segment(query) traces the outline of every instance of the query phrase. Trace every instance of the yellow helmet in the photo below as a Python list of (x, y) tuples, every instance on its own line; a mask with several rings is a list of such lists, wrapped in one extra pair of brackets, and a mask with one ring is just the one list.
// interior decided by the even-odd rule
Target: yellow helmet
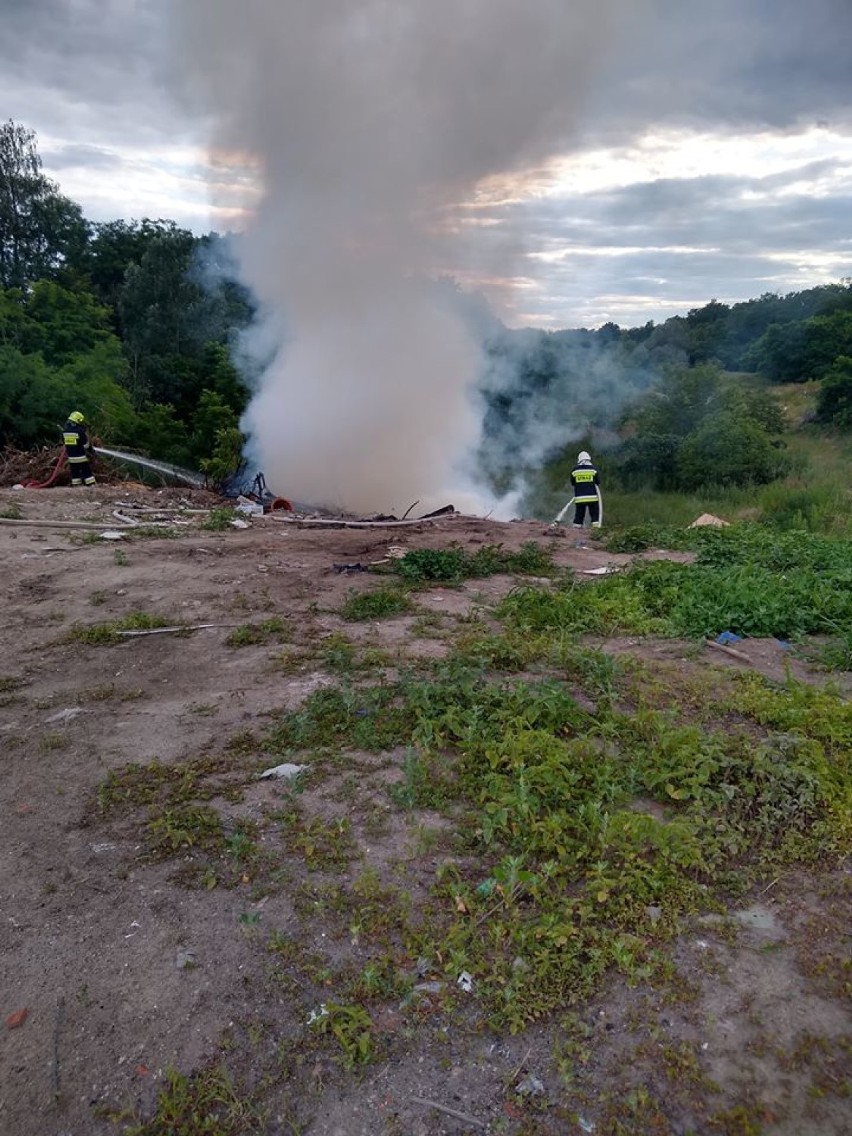
[(85, 416), (79, 411), (73, 411), (69, 416), (69, 421), (79, 424), (83, 424), (85, 421)]

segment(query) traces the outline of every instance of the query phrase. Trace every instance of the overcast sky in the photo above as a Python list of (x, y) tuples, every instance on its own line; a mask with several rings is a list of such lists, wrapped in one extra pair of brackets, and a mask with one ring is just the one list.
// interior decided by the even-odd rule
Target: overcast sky
[[(852, 0), (635, 0), (630, 19), (612, 32), (610, 46), (588, 88), (574, 136), (544, 164), (490, 178), (446, 223), (472, 232), (465, 263), (453, 263), (450, 242), (444, 268), (470, 286), (483, 290), (508, 322), (548, 327), (595, 326), (611, 319), (625, 326), (661, 319), (714, 299), (731, 302), (773, 291), (784, 292), (852, 275)], [(197, 231), (239, 229), (256, 192), (250, 171), (222, 159), (212, 165), (205, 145), (209, 125), (181, 88), (179, 39), (174, 18), (181, 0), (0, 0), (0, 116), (36, 129), (46, 170), (93, 220), (169, 216)], [(517, 0), (532, 6), (554, 0)]]

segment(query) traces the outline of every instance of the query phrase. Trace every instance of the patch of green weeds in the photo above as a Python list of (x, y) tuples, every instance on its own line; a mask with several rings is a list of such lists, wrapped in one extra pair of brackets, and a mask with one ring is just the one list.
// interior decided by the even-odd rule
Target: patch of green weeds
[(45, 754), (63, 748), (66, 744), (66, 738), (62, 733), (56, 732), (48, 732), (40, 738), (38, 746), (40, 753)]
[(409, 596), (399, 589), (388, 587), (384, 587), (373, 591), (350, 594), (342, 607), (340, 612), (344, 619), (351, 621), (362, 621), (379, 619), (409, 613), (413, 606)]
[(535, 630), (559, 630), (570, 633), (659, 635), (705, 637), (729, 630), (741, 635), (790, 637), (852, 627), (852, 542), (798, 534), (779, 533), (756, 526), (738, 526), (729, 530), (709, 530), (696, 537), (697, 561), (691, 565), (663, 561), (635, 563), (629, 570), (580, 586), (568, 576), (557, 589), (524, 588), (504, 599), (498, 613), (514, 627)]
[(389, 786), (388, 791), (389, 797), (398, 807), (411, 811), (415, 809), (441, 809), (457, 797), (458, 793), (454, 764), (441, 754), (425, 753), (414, 747), (408, 746), (403, 760), (401, 780)]
[(339, 674), (348, 674), (357, 669), (357, 645), (339, 633), (335, 633), (323, 640), (322, 644), (321, 659), (324, 668), (332, 673)]
[(211, 509), (207, 517), (202, 521), (200, 526), (202, 530), (218, 532), (228, 529), (237, 515), (235, 509), (228, 507), (218, 507)]
[(0, 676), (0, 694), (12, 693), (16, 691), (27, 684), (27, 681), (19, 676)]
[(606, 536), (605, 545), (608, 551), (616, 553), (639, 553), (649, 549), (682, 550), (694, 549), (698, 541), (697, 530), (693, 530), (651, 523), (617, 529)]
[(129, 566), (129, 559), (126, 553), (120, 549), (115, 549), (113, 555), (113, 559), (116, 566)]
[(344, 1005), (333, 1002), (323, 1003), (312, 1019), (311, 1026), (317, 1034), (333, 1037), (342, 1051), (342, 1062), (345, 1068), (352, 1069), (359, 1065), (368, 1063), (373, 1059), (375, 1046), (371, 1017), (360, 1005)]
[[(111, 770), (98, 787), (93, 807), (101, 818), (110, 818), (127, 814), (142, 808), (172, 809), (221, 796), (232, 801), (240, 800), (251, 762), (244, 768), (232, 758), (201, 757), (174, 766), (156, 762), (145, 765), (132, 764), (117, 770)], [(250, 757), (254, 750), (247, 749), (240, 751)], [(235, 772), (241, 775), (235, 780), (231, 777)]]
[(764, 1132), (766, 1123), (773, 1119), (768, 1109), (764, 1106), (756, 1105), (740, 1105), (715, 1113), (709, 1120), (710, 1129), (724, 1136), (760, 1136)]
[(518, 552), (505, 552), (502, 545), (485, 545), (472, 554), (458, 547), (453, 546), (443, 549), (417, 549), (407, 552), (395, 565), (396, 571), (406, 580), (417, 583), (430, 582), (458, 583), (467, 578), (482, 578), (500, 573), (548, 576), (554, 573), (552, 550), (543, 548), (535, 542), (526, 542)]
[(375, 869), (367, 868), (356, 877), (351, 886), (350, 900), (353, 920), (350, 926), (350, 934), (356, 941), (362, 938), (371, 943), (381, 942), (405, 933), (411, 916), (411, 897), (406, 891), (384, 884)]
[(259, 1110), (254, 1102), (239, 1092), (225, 1069), (220, 1066), (205, 1069), (188, 1077), (174, 1070), (166, 1071), (166, 1083), (159, 1095), (154, 1114), (150, 1120), (132, 1126), (126, 1130), (126, 1136), (248, 1136), (267, 1132), (266, 1115)]
[(20, 506), (17, 502), (13, 502), (0, 510), (0, 519), (18, 520), (22, 518), (23, 514)]
[(810, 645), (804, 648), (802, 654), (809, 661), (827, 671), (852, 671), (852, 630), (842, 634), (833, 636), (818, 646)]
[(403, 703), (395, 686), (355, 687), (324, 688), (311, 694), (300, 709), (283, 715), (264, 740), (265, 750), (283, 754), (294, 750), (323, 749), (351, 747), (377, 752), (402, 744), (409, 739), (415, 720), (412, 710)]
[(226, 642), (228, 646), (236, 648), (266, 644), (274, 640), (280, 640), (288, 638), (290, 634), (290, 627), (281, 618), (273, 617), (257, 623), (244, 624), (235, 629), (228, 635)]
[(295, 812), (290, 815), (290, 821), (285, 830), (285, 839), (288, 847), (300, 854), (309, 870), (342, 870), (357, 856), (357, 846), (352, 833), (351, 823), (345, 818), (337, 818), (327, 821), (317, 816), (306, 820)]
[(186, 529), (180, 529), (168, 526), (142, 525), (138, 525), (127, 534), (131, 540), (144, 539), (149, 539), (172, 540), (188, 535)]
[(120, 632), (129, 631), (149, 630), (169, 626), (169, 621), (162, 617), (141, 611), (132, 613), (120, 619), (105, 623), (86, 626), (76, 625), (70, 632), (71, 639), (90, 645), (113, 645), (122, 639)]
[(100, 606), (104, 604), (108, 601), (108, 594), (102, 590), (97, 590), (89, 596), (89, 603), (93, 606)]
[(156, 859), (169, 859), (189, 850), (198, 850), (211, 852), (221, 850), (225, 844), (221, 818), (217, 812), (208, 806), (194, 805), (168, 809), (150, 818), (145, 827), (149, 854)]
[(95, 702), (115, 700), (121, 702), (127, 702), (136, 701), (144, 697), (145, 691), (141, 688), (121, 689), (111, 683), (81, 690), (76, 697), (79, 702)]
[(240, 819), (227, 834), (218, 812), (204, 803), (221, 796), (230, 801), (239, 801), (250, 773), (235, 766), (233, 758), (199, 758), (173, 767), (154, 762), (147, 766), (134, 765), (111, 771), (99, 786), (85, 818), (90, 825), (95, 818), (110, 819), (145, 810), (145, 819), (140, 821), (144, 856), (159, 860), (175, 859), (188, 852), (210, 855), (215, 861), (204, 863), (193, 860), (185, 865), (184, 883), (207, 887), (235, 883), (248, 863), (256, 864), (258, 860), (257, 833), (250, 821)]

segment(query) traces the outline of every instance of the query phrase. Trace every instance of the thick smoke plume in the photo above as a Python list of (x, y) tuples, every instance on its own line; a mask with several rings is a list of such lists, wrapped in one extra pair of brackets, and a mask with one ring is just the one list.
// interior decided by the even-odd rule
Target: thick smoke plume
[(550, 153), (570, 136), (603, 47), (615, 33), (621, 0), (180, 0), (182, 57), (202, 106), (213, 118), (213, 147), (255, 162), (261, 191), (242, 244), (242, 273), (284, 338), (245, 417), (255, 456), (274, 488), (298, 499), (365, 510), (403, 508), (411, 502), (472, 504), (459, 497), (464, 459), (478, 444), (483, 412), (469, 394), (481, 366), (481, 344), (447, 289), (434, 286), (436, 276), (466, 269), (475, 232), (459, 209), (485, 177), (520, 169)]

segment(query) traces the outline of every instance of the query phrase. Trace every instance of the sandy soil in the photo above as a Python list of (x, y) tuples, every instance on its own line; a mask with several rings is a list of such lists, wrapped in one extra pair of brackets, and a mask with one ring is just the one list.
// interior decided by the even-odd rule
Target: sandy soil
[[(303, 531), (266, 518), (246, 532), (187, 529), (179, 538), (77, 543), (62, 529), (0, 526), (3, 581), (0, 731), (3, 855), (0, 861), (0, 1008), (4, 1018), (26, 1009), (23, 1024), (0, 1027), (0, 1132), (18, 1136), (105, 1136), (122, 1130), (121, 1115), (149, 1112), (170, 1066), (188, 1073), (229, 1052), (251, 1080), (252, 1056), (298, 1038), (303, 1007), (297, 993), (272, 983), (264, 935), (295, 928), (297, 891), (284, 885), (260, 896), (247, 878), (230, 887), (185, 887), (175, 879), (175, 864), (140, 860), (138, 823), (98, 816), (94, 794), (109, 772), (137, 764), (223, 758), (235, 736), (264, 728), (271, 711), (298, 706), (310, 692), (336, 680), (316, 665), (276, 667), (274, 644), (232, 649), (224, 641), (236, 626), (280, 615), (289, 623), (290, 642), (305, 648), (341, 632), (399, 660), (441, 656), (445, 627), (496, 602), (516, 581), (499, 576), (418, 596), (418, 613), (365, 625), (345, 624), (336, 611), (350, 593), (376, 587), (373, 575), (335, 572), (334, 564), (383, 560), (389, 547), (506, 546), (553, 537), (542, 524), (450, 519), (402, 530)], [(762, 1104), (766, 1133), (834, 1135), (850, 1131), (848, 1104), (839, 1093), (851, 1021), (819, 963), (832, 956), (825, 943), (848, 943), (848, 877), (784, 877), (758, 902), (687, 930), (677, 947), (677, 964), (693, 995), (686, 1006), (616, 984), (592, 1004), (576, 1006), (573, 1107), (578, 1118), (558, 1131), (593, 1131), (600, 1085), (622, 1085), (626, 1093), (653, 1084), (662, 1051), (689, 1051), (732, 1109), (745, 1098)], [(311, 1057), (295, 1103), (258, 1084), (272, 1104), (268, 1132), (318, 1136), (528, 1131), (529, 1117), (507, 1090), (531, 1074), (542, 1082), (540, 1101), (568, 1100), (552, 1056), (571, 1031), (555, 1022), (506, 1038), (437, 1018), (428, 1044), (402, 1037), (390, 1060), (355, 1079)], [(398, 776), (401, 755), (353, 756), (333, 775), (309, 782), (300, 804), (309, 814), (327, 818), (350, 813), (360, 863), (388, 876), (401, 856), (426, 888), (442, 853), (423, 837), (449, 823), (436, 813), (405, 817), (388, 808), (386, 785)], [(129, 490), (0, 492), (0, 511), (16, 501), (28, 519), (85, 519), (117, 528), (112, 512)], [(181, 624), (216, 624), (186, 636), (154, 635), (103, 647), (68, 639), (70, 630), (143, 610)], [(746, 664), (683, 644), (618, 640), (606, 648), (709, 670)], [(224, 817), (254, 819), (287, 802), (277, 782), (252, 782), (235, 805), (223, 777), (223, 796), (212, 801)], [(754, 668), (781, 681), (789, 664), (800, 679), (818, 679), (773, 642), (744, 644)], [(631, 559), (556, 539), (556, 562), (582, 572)], [(687, 1093), (676, 1096), (653, 1132), (708, 1132)], [(149, 507), (173, 508), (181, 497), (200, 508), (211, 503), (204, 494), (135, 491), (129, 494)], [(309, 950), (342, 951), (319, 907)], [(403, 1027), (392, 1005), (378, 1013), (376, 1027), (392, 1036)], [(413, 1096), (436, 1101), (471, 1118), (468, 1122), (416, 1103)], [(814, 1091), (814, 1061), (823, 1073), (823, 1091)]]

